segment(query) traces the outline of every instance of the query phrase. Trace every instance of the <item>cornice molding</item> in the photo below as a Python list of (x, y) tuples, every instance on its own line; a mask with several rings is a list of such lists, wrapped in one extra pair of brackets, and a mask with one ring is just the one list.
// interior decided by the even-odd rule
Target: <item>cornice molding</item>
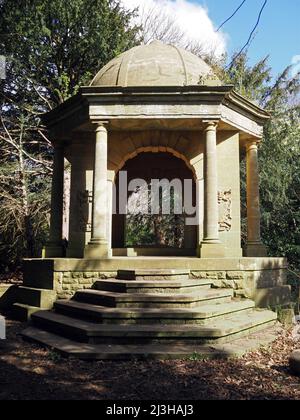
[[(240, 114), (246, 118), (261, 126), (270, 118), (270, 114), (254, 103), (248, 100), (234, 90), (233, 86), (229, 85), (225, 86), (202, 86), (198, 86), (160, 87), (82, 87), (76, 95), (42, 117), (43, 124), (49, 128), (63, 124), (67, 120), (74, 120), (74, 129), (78, 126), (92, 119), (90, 109), (99, 106), (103, 107), (144, 105), (149, 106), (184, 106), (187, 111), (190, 105), (193, 110), (191, 113), (191, 118), (196, 118), (195, 111), (195, 106), (224, 106)], [(199, 113), (199, 118), (203, 119), (203, 112)], [(121, 117), (126, 118), (126, 109)], [(189, 112), (187, 112), (183, 118), (188, 118)], [(133, 117), (133, 114), (128, 114), (129, 119)], [(154, 117), (150, 112), (148, 117)], [(167, 113), (165, 119), (170, 117)], [(118, 118), (114, 113), (113, 118)], [(160, 118), (165, 117), (160, 114)], [(107, 118), (109, 121), (109, 112)], [(135, 118), (139, 118), (138, 114)]]

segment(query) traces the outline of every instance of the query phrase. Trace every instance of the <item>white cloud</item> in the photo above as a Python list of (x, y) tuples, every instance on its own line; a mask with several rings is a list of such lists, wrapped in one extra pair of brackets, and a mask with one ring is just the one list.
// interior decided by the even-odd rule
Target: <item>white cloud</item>
[(300, 73), (300, 55), (295, 55), (292, 59), (291, 64), (293, 65), (292, 72), (292, 76), (294, 77), (296, 76), (299, 71)]
[(215, 27), (210, 17), (206, 8), (198, 4), (193, 3), (187, 0), (122, 0), (123, 4), (129, 9), (137, 8), (138, 6), (140, 11), (146, 11), (155, 8), (159, 8), (162, 14), (165, 14), (175, 21), (178, 27), (185, 35), (187, 40), (193, 43), (199, 43), (204, 45), (205, 51), (208, 52), (214, 51), (216, 56), (220, 56), (226, 52), (226, 45), (227, 35), (222, 32), (215, 33)]

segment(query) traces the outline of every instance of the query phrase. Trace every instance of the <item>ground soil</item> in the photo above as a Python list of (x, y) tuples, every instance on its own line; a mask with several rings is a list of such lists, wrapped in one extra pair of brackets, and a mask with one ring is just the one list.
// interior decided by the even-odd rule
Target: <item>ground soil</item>
[(158, 361), (140, 362), (136, 361), (120, 362), (85, 362), (76, 360), (64, 359), (51, 350), (46, 350), (34, 345), (23, 342), (19, 334), (26, 325), (13, 321), (7, 321), (8, 340), (0, 342), (0, 400), (109, 400), (135, 399), (142, 400), (158, 399), (163, 400), (175, 400), (190, 399), (194, 400), (213, 399), (231, 399), (235, 400), (256, 399), (270, 400), (279, 399), (300, 399), (300, 379), (292, 375), (288, 366), (288, 359), (293, 349), (300, 348), (300, 341), (296, 341), (291, 331), (284, 331), (269, 349), (265, 349), (249, 354), (238, 360), (224, 361), (199, 361), (195, 360), (175, 361)]

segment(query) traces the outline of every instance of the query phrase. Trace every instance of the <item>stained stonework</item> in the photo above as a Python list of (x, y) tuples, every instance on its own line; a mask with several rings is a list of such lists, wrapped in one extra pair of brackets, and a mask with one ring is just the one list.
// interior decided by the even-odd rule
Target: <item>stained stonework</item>
[(91, 222), (89, 219), (89, 205), (91, 200), (90, 196), (89, 191), (79, 191), (77, 194), (78, 210), (79, 230), (82, 232), (91, 232)]
[(54, 288), (57, 293), (58, 299), (68, 299), (72, 297), (78, 290), (88, 289), (92, 288), (93, 284), (98, 280), (102, 279), (103, 280), (112, 278), (116, 278), (117, 274), (116, 272), (54, 272)]
[(226, 231), (230, 231), (232, 226), (232, 193), (231, 189), (226, 191), (219, 191), (218, 193), (219, 215), (219, 231), (222, 232)]
[(211, 71), (207, 74), (200, 74), (199, 80), (198, 84), (202, 86), (220, 86), (220, 81), (216, 75)]
[(191, 271), (191, 278), (198, 279), (202, 279), (211, 280), (214, 287), (221, 288), (231, 288), (235, 290), (244, 290), (245, 272), (243, 271), (231, 272), (233, 271)]

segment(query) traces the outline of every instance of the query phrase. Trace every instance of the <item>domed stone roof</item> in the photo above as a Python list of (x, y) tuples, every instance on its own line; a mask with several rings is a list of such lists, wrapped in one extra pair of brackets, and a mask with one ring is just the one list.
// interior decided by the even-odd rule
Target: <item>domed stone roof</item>
[(118, 56), (101, 69), (92, 81), (91, 86), (119, 86), (123, 87), (168, 86), (189, 86), (202, 84), (217, 85), (221, 84), (220, 80), (213, 74), (212, 70), (202, 59), (187, 51), (174, 46), (165, 44), (159, 41), (153, 41), (152, 43), (136, 47)]

